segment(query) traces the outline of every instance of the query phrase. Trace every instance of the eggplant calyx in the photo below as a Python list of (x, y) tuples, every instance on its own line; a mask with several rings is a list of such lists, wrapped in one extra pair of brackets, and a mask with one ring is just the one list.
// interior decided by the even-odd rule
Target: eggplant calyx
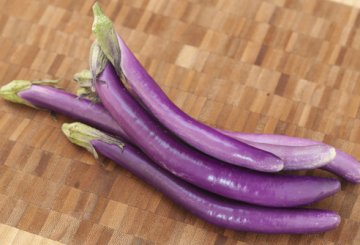
[(102, 11), (99, 4), (95, 3), (92, 7), (94, 16), (94, 21), (92, 26), (92, 30), (101, 49), (109, 60), (113, 65), (115, 69), (119, 76), (121, 76), (122, 71), (118, 69), (121, 67), (121, 51), (119, 46), (116, 32), (111, 21)]
[(84, 98), (91, 101), (91, 102), (95, 103), (99, 103), (101, 101), (99, 97), (97, 96), (96, 92), (94, 92), (89, 88), (81, 87), (76, 90), (76, 95), (80, 98)]
[(99, 74), (101, 74), (105, 68), (105, 67), (109, 62), (104, 53), (97, 42), (95, 41), (91, 46), (89, 63), (90, 67), (90, 71), (92, 79), (91, 89), (94, 91), (96, 80)]
[(73, 76), (73, 80), (80, 86), (78, 87), (85, 88), (92, 88), (92, 81), (93, 77), (91, 71), (86, 69), (77, 73)]
[(33, 81), (25, 80), (14, 80), (9, 83), (5, 85), (0, 88), (0, 97), (4, 98), (4, 99), (14, 103), (23, 104), (32, 107), (36, 108), (36, 107), (27, 101), (21, 98), (20, 94), (19, 93), (28, 89), (33, 85), (40, 85), (55, 86), (58, 82), (58, 80), (37, 80)]
[(93, 102), (93, 103), (97, 103), (100, 102), (100, 98), (97, 95), (93, 85), (93, 79), (92, 72), (89, 70), (84, 70), (77, 73), (73, 76), (73, 80), (77, 83), (79, 87), (76, 91), (76, 95), (81, 98), (85, 98)]
[(97, 140), (102, 141), (109, 144), (119, 146), (122, 150), (126, 145), (120, 140), (114, 137), (108, 135), (100, 131), (85, 124), (77, 122), (73, 123), (64, 123), (61, 128), (66, 137), (73, 143), (84, 148), (94, 155), (95, 158), (98, 159), (98, 154), (92, 144), (92, 140)]

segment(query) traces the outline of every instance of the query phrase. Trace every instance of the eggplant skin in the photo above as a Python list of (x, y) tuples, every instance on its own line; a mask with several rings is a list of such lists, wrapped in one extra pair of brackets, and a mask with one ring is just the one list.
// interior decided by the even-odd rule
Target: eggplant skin
[(210, 127), (194, 119), (185, 113), (173, 103), (161, 89), (151, 76), (147, 72), (123, 41), (116, 33), (110, 20), (102, 12), (98, 5), (93, 5), (94, 21), (92, 28), (93, 32), (97, 38), (97, 42), (109, 61), (114, 65), (118, 75), (126, 78), (126, 83), (134, 96), (169, 130), (191, 146), (215, 158), (231, 164), (263, 172), (278, 172), (282, 170), (284, 166), (283, 161), (277, 156), (269, 152), (254, 147), (225, 135)]
[[(281, 146), (302, 147), (317, 145), (326, 145), (326, 144), (309, 139), (304, 138), (294, 137), (284, 135), (268, 134), (241, 133), (217, 129), (221, 132), (235, 139), (251, 141), (251, 142), (269, 144)], [(336, 155), (334, 159), (321, 168), (333, 173), (342, 177), (348, 181), (354, 183), (360, 183), (360, 164), (355, 158), (348, 154), (336, 148)]]
[(189, 211), (208, 222), (216, 225), (220, 227), (241, 231), (245, 231), (265, 233), (299, 234), (308, 233), (317, 233), (326, 231), (335, 228), (340, 223), (340, 216), (331, 211), (312, 209), (286, 209), (261, 207), (245, 204), (224, 198), (202, 190), (178, 178), (155, 164), (139, 150), (128, 144), (122, 149), (115, 145), (111, 145), (100, 140), (93, 140), (91, 143), (98, 153), (112, 160), (132, 173), (148, 183), (167, 196), (175, 202)]
[[(187, 172), (194, 174), (205, 175), (203, 179), (198, 179), (197, 182), (187, 180), (203, 188), (217, 193), (226, 197), (266, 206), (279, 206), (286, 207), (300, 205), (316, 201), (330, 195), (339, 189), (339, 183), (335, 181), (313, 177), (272, 176), (253, 172), (244, 169), (240, 170), (229, 165), (219, 168), (213, 160), (209, 160), (210, 164), (196, 161), (195, 163), (200, 164), (198, 172), (194, 172), (190, 169), (184, 169), (188, 171), (177, 172), (185, 178)], [(129, 138), (124, 131), (104, 108), (101, 104), (95, 104), (87, 100), (78, 98), (74, 95), (67, 93), (62, 90), (47, 86), (33, 85), (31, 87), (19, 93), (19, 96), (37, 107), (61, 113), (101, 129), (102, 130), (129, 140)], [(178, 162), (185, 162), (184, 155), (179, 154)], [(200, 180), (201, 185), (197, 184)], [(215, 176), (217, 176), (218, 181), (217, 182)], [(173, 151), (177, 150), (173, 147)], [(194, 164), (193, 160), (190, 164)]]
[(149, 157), (156, 163), (173, 174), (199, 187), (225, 197), (259, 205), (277, 207), (290, 207), (309, 204), (334, 194), (340, 189), (340, 183), (337, 179), (306, 176), (278, 175), (253, 171), (228, 164), (197, 151), (178, 139), (167, 130), (132, 97), (116, 75), (112, 66), (107, 64), (95, 83), (96, 90), (104, 106), (117, 122), (129, 138)]
[[(119, 136), (128, 140), (130, 140), (121, 127), (106, 110), (100, 102), (95, 104), (87, 99), (79, 98), (74, 95), (53, 87), (37, 85), (32, 85), (31, 87), (18, 93), (20, 97), (38, 108), (47, 109), (54, 112), (61, 113), (75, 119), (100, 129), (111, 134)], [(321, 143), (306, 139), (281, 135), (269, 134), (249, 134), (220, 130), (223, 133), (227, 134), (235, 139), (246, 140), (258, 143), (272, 144), (274, 147), (293, 146), (295, 147), (300, 146), (316, 145)], [(358, 161), (348, 154), (336, 148), (336, 157), (326, 165), (321, 168), (333, 173), (353, 183), (360, 183), (360, 165)]]
[(18, 93), (19, 96), (26, 101), (39, 108), (44, 109), (65, 115), (77, 120), (93, 126), (111, 134), (117, 135), (123, 138), (128, 139), (124, 131), (117, 124), (108, 112), (104, 108), (101, 104), (92, 102), (86, 99), (80, 98), (73, 94), (68, 93), (60, 89), (48, 86), (36, 85), (32, 85), (31, 87)]
[[(111, 62), (114, 67), (117, 74), (127, 86), (132, 94), (151, 114), (155, 116), (160, 123), (179, 138), (193, 147), (210, 156), (231, 164), (263, 172), (276, 172), (284, 170), (313, 169), (324, 165), (335, 157), (335, 149), (326, 145), (310, 147), (305, 147), (301, 149), (294, 148), (290, 149), (285, 147), (270, 147), (258, 144), (254, 145), (242, 140), (237, 140), (207, 125), (196, 120), (188, 115), (173, 103), (137, 59), (128, 47), (122, 38), (117, 34), (111, 21), (102, 11), (98, 4), (93, 5), (94, 20), (92, 28), (93, 32), (97, 38), (97, 42), (93, 44), (91, 54), (91, 68), (93, 75), (98, 73), (98, 67), (102, 67), (104, 56)], [(291, 150), (292, 154), (285, 154)]]

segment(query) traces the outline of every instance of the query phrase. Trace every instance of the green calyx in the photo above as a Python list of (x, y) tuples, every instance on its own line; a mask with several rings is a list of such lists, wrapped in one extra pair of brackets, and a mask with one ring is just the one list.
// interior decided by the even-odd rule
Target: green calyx
[(98, 158), (98, 155), (92, 144), (92, 140), (99, 140), (112, 145), (116, 145), (122, 149), (125, 147), (125, 144), (118, 139), (108, 135), (96, 129), (79, 122), (72, 123), (64, 123), (61, 128), (66, 137), (73, 143), (84, 148), (94, 155), (95, 158)]
[(104, 15), (98, 3), (96, 3), (92, 6), (94, 17), (94, 21), (92, 26), (92, 30), (96, 38), (99, 45), (109, 61), (113, 64), (118, 75), (120, 76), (121, 74), (120, 66), (121, 62), (120, 58), (121, 52), (118, 42), (117, 37), (115, 30), (111, 21), (108, 17)]
[(29, 81), (25, 80), (15, 80), (5, 85), (0, 88), (0, 96), (6, 100), (10, 101), (10, 102), (32, 106), (30, 103), (22, 99), (18, 94), (18, 93), (27, 89), (31, 87), (32, 85), (33, 84)]
[(31, 107), (35, 107), (35, 106), (23, 99), (18, 95), (19, 92), (24, 91), (28, 89), (33, 85), (48, 85), (52, 86), (57, 84), (59, 80), (38, 80), (34, 81), (24, 80), (14, 80), (9, 83), (5, 85), (0, 88), (0, 97), (4, 98), (4, 99), (14, 103), (23, 104)]
[(87, 99), (93, 102), (93, 103), (97, 103), (101, 101), (99, 97), (97, 96), (96, 92), (94, 92), (89, 88), (80, 87), (80, 88), (76, 90), (76, 94), (78, 97)]
[(100, 98), (97, 95), (93, 86), (93, 81), (92, 83), (93, 78), (92, 74), (90, 70), (83, 70), (83, 71), (76, 73), (73, 78), (77, 83), (79, 87), (76, 92), (76, 95), (81, 98), (85, 98), (95, 103), (100, 102)]
[(76, 95), (79, 97), (84, 97), (88, 96), (91, 92), (92, 91), (88, 88), (85, 88), (81, 87), (76, 90)]
[(73, 76), (74, 81), (80, 86), (78, 87), (85, 88), (91, 88), (92, 86), (92, 80), (93, 78), (90, 70), (83, 70), (77, 73)]
[[(91, 81), (92, 81), (91, 88), (94, 85), (99, 74), (103, 71), (105, 67), (108, 62), (108, 60), (97, 42), (95, 41), (91, 47), (90, 54), (89, 64), (90, 66), (90, 71)], [(85, 80), (88, 77), (84, 77)], [(88, 76), (88, 74), (84, 74), (87, 76)]]

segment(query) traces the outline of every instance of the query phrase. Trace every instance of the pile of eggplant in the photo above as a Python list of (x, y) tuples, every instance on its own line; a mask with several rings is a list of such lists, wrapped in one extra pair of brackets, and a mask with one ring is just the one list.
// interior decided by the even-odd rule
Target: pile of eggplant
[(90, 69), (76, 74), (74, 79), (79, 85), (79, 92), (75, 95), (58, 88), (55, 80), (32, 81), (16, 80), (0, 88), (0, 94), (4, 99), (36, 108), (48, 110), (66, 115), (79, 122), (62, 124), (62, 131), (70, 141), (88, 150), (96, 157), (100, 155), (105, 156), (153, 186), (177, 203), (199, 217), (218, 226), (235, 230), (265, 233), (315, 233), (322, 232), (335, 228), (340, 222), (340, 216), (333, 211), (305, 208), (304, 206), (326, 198), (340, 190), (340, 183), (337, 179), (312, 176), (289, 175), (285, 170), (304, 170), (321, 168), (354, 183), (360, 183), (360, 164), (351, 156), (326, 144), (306, 139), (280, 135), (246, 134), (226, 131), (208, 126), (192, 118), (176, 106), (166, 95), (139, 62), (115, 30), (111, 21), (103, 13), (96, 2), (93, 7), (95, 17), (92, 29), (96, 37), (90, 53)]

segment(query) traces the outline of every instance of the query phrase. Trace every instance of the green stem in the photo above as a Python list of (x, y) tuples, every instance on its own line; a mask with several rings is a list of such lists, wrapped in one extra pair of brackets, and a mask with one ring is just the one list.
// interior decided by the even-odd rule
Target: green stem
[(106, 65), (109, 62), (107, 58), (97, 42), (95, 41), (91, 47), (90, 54), (90, 61), (89, 59), (90, 67), (90, 72), (92, 79), (92, 85), (95, 84), (95, 80), (99, 74), (103, 71)]
[(79, 87), (76, 92), (76, 95), (81, 98), (85, 98), (95, 103), (100, 102), (100, 100), (96, 93), (94, 88), (93, 85), (93, 77), (91, 71), (87, 70), (83, 70), (83, 71), (76, 73), (73, 78), (79, 86)]
[(33, 85), (40, 85), (55, 86), (58, 82), (58, 80), (38, 80), (34, 81), (24, 80), (14, 80), (9, 83), (5, 85), (0, 88), (0, 97), (4, 98), (4, 99), (14, 103), (23, 104), (32, 107), (36, 108), (35, 106), (21, 98), (19, 95), (20, 92), (29, 89)]
[(114, 137), (108, 135), (104, 133), (97, 129), (91, 127), (85, 124), (77, 122), (72, 123), (64, 123), (61, 128), (66, 137), (73, 143), (86, 149), (93, 154), (95, 158), (98, 158), (98, 154), (92, 145), (92, 140), (99, 140), (105, 142), (109, 144), (116, 145), (122, 149), (125, 147), (125, 144), (120, 140)]
[(101, 101), (99, 97), (97, 96), (96, 92), (94, 92), (89, 88), (88, 88), (81, 87), (76, 90), (76, 94), (78, 97), (87, 99), (93, 102), (93, 103), (97, 103)]
[(73, 78), (81, 88), (91, 88), (92, 86), (92, 75), (90, 70), (82, 70), (74, 75)]
[(120, 56), (121, 58), (121, 51), (118, 43), (117, 36), (115, 30), (111, 21), (108, 17), (104, 15), (98, 3), (96, 3), (92, 6), (94, 17), (94, 21), (92, 26), (92, 30), (102, 51), (103, 51), (107, 58), (113, 65), (115, 69), (120, 77), (122, 73), (120, 66), (121, 62)]

